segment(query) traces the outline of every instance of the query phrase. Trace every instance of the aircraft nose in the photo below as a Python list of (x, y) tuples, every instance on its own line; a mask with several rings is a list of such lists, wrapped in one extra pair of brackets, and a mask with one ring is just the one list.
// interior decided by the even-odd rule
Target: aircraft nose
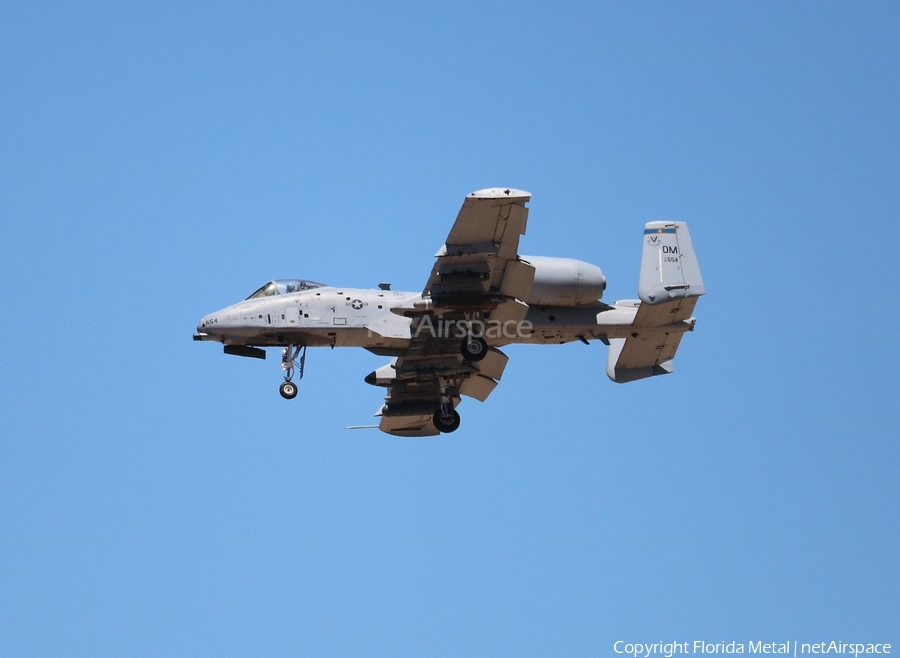
[(213, 329), (218, 325), (218, 317), (216, 313), (212, 313), (203, 317), (197, 325), (197, 334), (211, 334)]
[(233, 307), (227, 307), (208, 314), (203, 317), (198, 324), (195, 340), (200, 340), (221, 341), (224, 334), (225, 334), (234, 328), (234, 322), (232, 318), (233, 311)]

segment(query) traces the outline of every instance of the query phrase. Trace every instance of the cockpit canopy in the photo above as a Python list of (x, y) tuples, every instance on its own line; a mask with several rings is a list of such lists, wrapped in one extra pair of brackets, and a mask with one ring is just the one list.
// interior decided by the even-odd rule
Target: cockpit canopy
[(288, 279), (272, 280), (263, 286), (246, 298), (247, 300), (278, 295), (284, 295), (326, 286), (321, 283), (306, 280)]

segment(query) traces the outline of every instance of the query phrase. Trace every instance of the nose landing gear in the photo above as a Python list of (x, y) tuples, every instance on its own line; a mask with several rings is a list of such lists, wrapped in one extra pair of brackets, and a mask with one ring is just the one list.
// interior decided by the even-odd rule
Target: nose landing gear
[(302, 379), (305, 365), (306, 345), (296, 346), (290, 345), (283, 349), (281, 366), (284, 372), (285, 381), (280, 386), (279, 390), (282, 397), (286, 399), (291, 399), (295, 398), (298, 392), (298, 388), (292, 381), (296, 369), (298, 375), (298, 379)]

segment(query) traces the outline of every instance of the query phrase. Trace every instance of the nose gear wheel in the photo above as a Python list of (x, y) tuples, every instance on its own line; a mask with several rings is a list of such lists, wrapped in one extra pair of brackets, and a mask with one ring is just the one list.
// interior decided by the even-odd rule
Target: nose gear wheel
[(283, 398), (288, 399), (292, 399), (296, 396), (298, 392), (298, 388), (294, 383), (289, 381), (284, 381), (280, 386), (280, 393)]

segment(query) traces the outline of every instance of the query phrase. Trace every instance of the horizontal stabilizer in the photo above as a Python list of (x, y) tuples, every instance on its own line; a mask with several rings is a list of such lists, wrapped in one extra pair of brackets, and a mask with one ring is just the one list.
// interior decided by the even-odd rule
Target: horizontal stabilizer
[(661, 344), (652, 344), (646, 340), (615, 338), (609, 341), (607, 368), (607, 376), (616, 383), (625, 383), (659, 375), (670, 374), (673, 370), (672, 361), (682, 334), (678, 334), (672, 341), (666, 341), (668, 336), (657, 337), (663, 341)]

